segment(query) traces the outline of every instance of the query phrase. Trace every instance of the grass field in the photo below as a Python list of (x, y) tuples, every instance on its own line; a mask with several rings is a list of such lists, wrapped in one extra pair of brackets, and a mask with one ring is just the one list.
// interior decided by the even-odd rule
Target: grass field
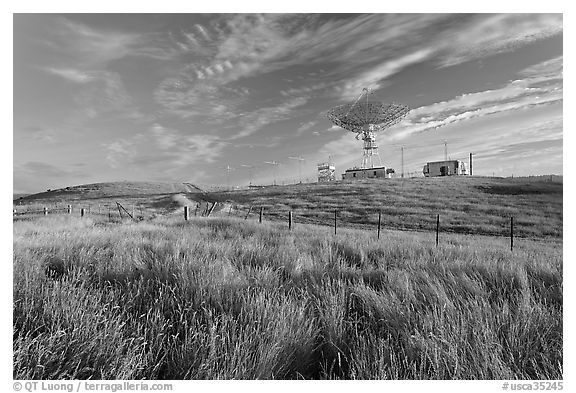
[(478, 177), (443, 177), (437, 178), (363, 180), (329, 183), (318, 183), (266, 188), (258, 190), (213, 193), (209, 195), (217, 200), (231, 201), (247, 210), (249, 206), (263, 206), (269, 216), (284, 220), (289, 210), (303, 222), (331, 224), (335, 209), (342, 225), (359, 228), (374, 228), (378, 219), (378, 212), (382, 212), (382, 224), (388, 228), (429, 231), (435, 228), (436, 215), (440, 213), (442, 230), (457, 233), (500, 235), (507, 234), (509, 218), (514, 217), (517, 235), (527, 237), (562, 237), (562, 210), (563, 184), (559, 182), (536, 182), (529, 179), (513, 179)]
[[(18, 379), (270, 379), (562, 379), (562, 292), (561, 197), (559, 210), (527, 208), (535, 217), (546, 217), (537, 227), (545, 240), (518, 239), (513, 254), (505, 238), (444, 234), (439, 248), (429, 234), (385, 230), (380, 240), (368, 232), (342, 228), (335, 237), (327, 228), (299, 225), (292, 231), (274, 222), (259, 223), (233, 218), (195, 218), (185, 223), (180, 217), (161, 217), (137, 223), (111, 223), (99, 218), (58, 215), (14, 222), (13, 378)], [(511, 189), (492, 189), (486, 194), (505, 199)], [(495, 214), (508, 213), (506, 206), (494, 205)], [(347, 195), (325, 195), (336, 204)], [(425, 191), (412, 190), (426, 201)], [(551, 198), (548, 192), (529, 197)], [(516, 206), (522, 206), (524, 196), (518, 196)], [(296, 194), (299, 201), (306, 201), (304, 194)], [(469, 194), (458, 192), (466, 200)]]
[[(99, 211), (105, 217), (110, 210), (113, 217), (118, 216), (116, 202), (120, 202), (130, 211), (147, 219), (176, 212), (182, 215), (182, 199), (193, 209), (198, 202), (225, 202), (216, 207), (215, 215), (228, 216), (227, 206), (233, 205), (232, 215), (244, 218), (252, 205), (254, 214), (264, 207), (265, 220), (286, 221), (289, 210), (293, 212), (295, 222), (332, 225), (334, 210), (338, 211), (338, 226), (375, 230), (378, 220), (378, 211), (382, 213), (382, 224), (385, 228), (405, 230), (434, 231), (436, 224), (436, 215), (440, 214), (441, 232), (494, 235), (508, 235), (510, 217), (514, 217), (516, 236), (536, 238), (561, 238), (563, 218), (563, 185), (561, 181), (535, 181), (529, 178), (446, 177), (441, 178), (390, 179), (351, 182), (317, 183), (272, 187), (255, 190), (224, 192), (195, 193), (183, 184), (134, 182), (103, 183), (72, 187), (28, 196), (16, 201), (15, 209), (42, 211), (43, 206), (63, 212), (67, 204), (72, 204), (77, 215), (81, 208), (91, 208), (91, 215)], [(198, 211), (204, 211), (205, 204)]]

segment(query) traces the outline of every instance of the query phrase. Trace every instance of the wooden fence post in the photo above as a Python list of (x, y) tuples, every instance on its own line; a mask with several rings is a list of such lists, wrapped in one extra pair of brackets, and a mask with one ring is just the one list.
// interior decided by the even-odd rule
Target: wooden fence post
[(381, 212), (379, 212), (378, 219), (378, 239), (380, 239), (381, 225)]
[(87, 213), (90, 213), (91, 211), (91, 205), (88, 205)]
[(292, 213), (290, 210), (288, 217), (288, 225), (290, 231), (292, 228)]
[(334, 210), (334, 235), (336, 235), (337, 231), (337, 210)]
[(439, 225), (440, 221), (439, 218), (439, 214), (437, 215), (436, 230), (436, 246), (438, 246), (439, 242)]
[(189, 217), (189, 208), (188, 206), (184, 206), (184, 217), (185, 221), (187, 221)]
[(263, 215), (263, 208), (261, 205), (260, 209), (259, 218), (259, 223), (262, 223)]
[(81, 208), (81, 217), (84, 217), (85, 212), (85, 208)]
[(195, 212), (195, 216), (197, 216), (197, 214), (199, 207), (199, 203), (197, 203), (196, 206)]
[(111, 220), (111, 209), (109, 205), (108, 206), (108, 216), (110, 222)]
[(252, 209), (252, 205), (250, 205), (247, 215), (245, 216), (245, 220), (249, 217), (249, 213), (250, 214)]
[(72, 207), (69, 203), (67, 206), (67, 213), (70, 214), (72, 213)]
[(43, 207), (43, 214), (46, 215), (48, 214), (48, 208), (47, 207)]
[(229, 217), (231, 215), (232, 205), (231, 203), (230, 205), (228, 215)]
[(514, 237), (513, 228), (513, 217), (510, 217), (510, 250), (513, 251), (513, 241)]

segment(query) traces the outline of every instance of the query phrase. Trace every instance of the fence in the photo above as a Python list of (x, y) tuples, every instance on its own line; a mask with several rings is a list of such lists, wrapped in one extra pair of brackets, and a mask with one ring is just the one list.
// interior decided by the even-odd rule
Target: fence
[(126, 208), (121, 204), (116, 202), (113, 204), (82, 204), (78, 205), (64, 204), (56, 204), (47, 206), (39, 205), (22, 205), (16, 206), (13, 210), (13, 216), (19, 218), (31, 218), (41, 215), (47, 216), (55, 214), (78, 215), (81, 217), (88, 215), (107, 216), (111, 222), (128, 217), (137, 220), (141, 220), (145, 219), (145, 211), (141, 205), (131, 204)]
[[(22, 216), (32, 217), (40, 215), (61, 214), (76, 214), (82, 217), (89, 215), (107, 216), (108, 220), (116, 222), (127, 218), (137, 221), (156, 216), (155, 212), (151, 214), (140, 205), (130, 204), (127, 210), (119, 201), (112, 204), (98, 204), (94, 206), (89, 204), (74, 206), (70, 204), (49, 206), (29, 205), (24, 207), (20, 206), (12, 211), (15, 217)], [(262, 223), (265, 219), (276, 222), (287, 220), (287, 229), (292, 230), (296, 224), (296, 216), (292, 210), (285, 212), (276, 212), (261, 206), (256, 210), (250, 205), (247, 210), (237, 205), (230, 204), (227, 210), (227, 215), (242, 218), (246, 220), (253, 214), (253, 210), (258, 211), (258, 222)], [(297, 216), (300, 224), (310, 224), (333, 227), (333, 232), (336, 236), (339, 227), (350, 227), (350, 223), (340, 219), (342, 211), (335, 209), (333, 213), (333, 219), (331, 223), (324, 220), (312, 219), (302, 216)], [(217, 202), (203, 204), (199, 203), (194, 206), (194, 216), (209, 217), (215, 210), (218, 204)], [(382, 219), (382, 213), (378, 211), (376, 224), (364, 223), (361, 229), (375, 231), (377, 239), (381, 239)], [(440, 243), (440, 233), (450, 233), (449, 227), (442, 227), (441, 222), (441, 214), (435, 214), (435, 243), (437, 247)], [(514, 247), (514, 217), (509, 217), (509, 224), (503, 222), (503, 227), (509, 228), (508, 236), (511, 252)], [(192, 215), (190, 206), (183, 206), (183, 220), (189, 220)], [(221, 203), (220, 215), (226, 215), (225, 205)]]
[[(106, 216), (112, 221), (129, 218), (138, 221), (143, 220), (166, 214), (157, 210), (146, 208), (141, 204), (122, 203), (116, 202), (110, 203), (100, 203), (94, 204), (84, 203), (75, 205), (63, 203), (56, 203), (48, 205), (36, 204), (22, 205), (18, 205), (13, 208), (13, 216), (19, 218), (23, 218), (57, 214), (67, 214), (78, 215), (83, 218), (85, 215), (98, 216)], [(209, 216), (213, 213), (218, 204), (213, 202), (203, 202), (195, 205), (193, 209), (188, 206), (184, 207), (188, 212), (186, 217), (195, 216), (200, 216), (204, 217)]]

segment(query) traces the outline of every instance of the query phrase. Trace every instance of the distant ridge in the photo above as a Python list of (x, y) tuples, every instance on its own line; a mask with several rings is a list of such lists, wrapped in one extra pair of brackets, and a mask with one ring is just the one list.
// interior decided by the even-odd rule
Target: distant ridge
[(133, 182), (123, 181), (121, 182), (112, 182), (96, 183), (65, 187), (34, 194), (19, 196), (13, 200), (27, 201), (44, 200), (79, 200), (118, 197), (130, 197), (150, 195), (183, 193), (190, 192), (188, 187), (182, 183), (154, 182)]
[(538, 175), (520, 176), (506, 177), (506, 179), (518, 180), (539, 181), (554, 182), (558, 182), (562, 183), (563, 181), (563, 177), (564, 176), (560, 175), (548, 174), (550, 175)]

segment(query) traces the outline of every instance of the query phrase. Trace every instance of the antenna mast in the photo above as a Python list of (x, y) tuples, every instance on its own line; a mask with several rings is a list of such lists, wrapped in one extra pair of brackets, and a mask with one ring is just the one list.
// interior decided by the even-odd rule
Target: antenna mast
[(404, 146), (402, 146), (401, 149), (401, 178), (404, 178)]
[(276, 185), (277, 172), (277, 168), (280, 163), (275, 161), (267, 162), (269, 161), (264, 162), (267, 164), (273, 165), (274, 167), (274, 177), (273, 184)]
[(304, 160), (305, 162), (305, 159), (300, 156), (296, 157), (288, 157), (289, 159), (296, 160), (298, 161), (299, 177), (299, 181), (300, 185), (302, 183), (301, 176), (301, 165)]
[(253, 165), (241, 164), (242, 167), (248, 168), (249, 174), (249, 185), (252, 185), (252, 171), (255, 166)]

